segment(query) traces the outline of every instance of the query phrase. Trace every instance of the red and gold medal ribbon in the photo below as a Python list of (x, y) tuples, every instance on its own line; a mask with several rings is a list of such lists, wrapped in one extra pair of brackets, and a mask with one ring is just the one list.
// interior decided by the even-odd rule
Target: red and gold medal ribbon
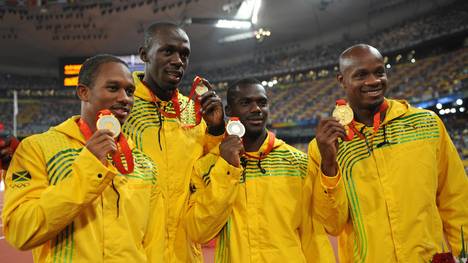
[[(176, 118), (181, 120), (181, 116), (182, 112), (186, 109), (193, 97), (194, 102), (195, 120), (195, 125), (184, 125), (185, 128), (192, 128), (200, 124), (202, 117), (201, 110), (200, 112), (201, 106), (200, 101), (196, 98), (201, 97), (194, 91), (199, 83), (202, 82), (202, 78), (198, 77), (194, 81), (191, 88), (187, 103), (182, 110), (180, 104), (178, 97), (179, 94), (177, 89), (173, 92), (171, 100), (175, 113), (171, 113), (167, 112), (160, 108), (158, 109), (160, 113), (164, 116), (168, 118)], [(142, 81), (143, 84), (147, 87), (152, 99), (152, 102), (156, 103), (161, 100), (156, 97), (149, 87), (149, 86), (146, 82)]]
[[(388, 108), (388, 103), (385, 99), (379, 107), (379, 111), (375, 113), (373, 117), (373, 133), (377, 132), (380, 127), (381, 123), (381, 114), (385, 112)], [(355, 126), (356, 124), (355, 120), (353, 119), (351, 123), (348, 125), (349, 129), (349, 130), (345, 139), (345, 141), (349, 141), (353, 139), (354, 135), (355, 134), (356, 134), (362, 139), (364, 139), (364, 135), (359, 132)], [(337, 106), (338, 105), (344, 105), (347, 103), (345, 99), (340, 99), (336, 101)]]
[(261, 152), (259, 157), (251, 155), (247, 153), (245, 153), (243, 154), (249, 158), (260, 160), (261, 160), (265, 159), (270, 152), (274, 149), (274, 145), (275, 141), (276, 138), (274, 133), (270, 131), (268, 131), (268, 134), (269, 138), (267, 147), (264, 152)]
[[(117, 146), (117, 151), (112, 155), (112, 159), (118, 171), (122, 174), (131, 174), (134, 170), (134, 162), (131, 150), (125, 137), (121, 132), (117, 139), (115, 139)], [(78, 121), (78, 125), (87, 142), (93, 134), (87, 123), (83, 119), (79, 118)], [(100, 115), (101, 116), (113, 114), (108, 110), (103, 110), (98, 113), (98, 119)], [(127, 170), (124, 166), (121, 159), (121, 152), (122, 152), (127, 163)]]
[[(351, 123), (347, 125), (349, 129), (348, 130), (346, 136), (344, 140), (346, 141), (350, 141), (354, 138), (354, 134), (356, 133), (360, 136), (362, 136), (356, 129), (354, 125), (354, 118)], [(341, 105), (346, 105), (347, 103), (348, 102), (344, 99), (339, 99), (337, 100), (336, 101), (336, 105), (340, 106)]]

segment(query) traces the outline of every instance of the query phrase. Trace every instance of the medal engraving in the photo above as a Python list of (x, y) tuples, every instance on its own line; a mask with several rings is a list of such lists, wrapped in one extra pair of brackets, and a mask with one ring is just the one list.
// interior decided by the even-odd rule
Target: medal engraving
[(347, 104), (345, 105), (337, 105), (333, 111), (332, 116), (336, 118), (341, 125), (345, 126), (352, 122), (354, 115), (352, 109)]
[(227, 122), (226, 130), (229, 135), (236, 135), (240, 137), (242, 137), (245, 133), (245, 128), (243, 124), (238, 120), (229, 120), (228, 124)]

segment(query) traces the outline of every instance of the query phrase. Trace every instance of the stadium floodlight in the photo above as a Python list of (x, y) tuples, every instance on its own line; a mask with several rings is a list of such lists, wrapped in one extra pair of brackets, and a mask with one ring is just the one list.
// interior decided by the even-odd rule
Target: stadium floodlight
[(442, 108), (439, 112), (440, 115), (444, 115), (445, 113), (445, 112)]
[(252, 27), (252, 23), (251, 21), (241, 20), (235, 20), (219, 19), (215, 25), (215, 26), (219, 28), (223, 28), (240, 29), (248, 29)]
[(442, 110), (442, 104), (441, 103), (437, 103), (436, 106), (436, 108), (440, 110), (441, 108)]
[(386, 66), (387, 69), (390, 69), (391, 67), (390, 63), (389, 65), (388, 63)]
[(415, 58), (412, 58), (411, 61), (411, 63), (415, 63), (416, 62)]
[(268, 83), (266, 82), (268, 81), (263, 81), (261, 82), (262, 86), (265, 86), (266, 87)]
[(461, 99), (457, 99), (456, 102), (457, 105), (462, 105), (463, 104), (463, 100)]
[(224, 43), (233, 42), (237, 41), (242, 40), (253, 38), (255, 37), (255, 33), (253, 32), (244, 32), (246, 33), (241, 33), (227, 36), (218, 40), (218, 43)]
[(456, 113), (456, 109), (455, 108), (451, 108), (450, 111), (452, 113)]
[(459, 110), (460, 112), (464, 112), (465, 110), (465, 108), (464, 107), (460, 107)]
[(258, 21), (258, 15), (261, 5), (261, 0), (244, 0), (240, 6), (235, 16), (236, 19), (249, 19), (255, 25)]
[(254, 6), (251, 20), (253, 24), (257, 24), (258, 20), (258, 15), (261, 5), (261, 0), (256, 0), (254, 4)]

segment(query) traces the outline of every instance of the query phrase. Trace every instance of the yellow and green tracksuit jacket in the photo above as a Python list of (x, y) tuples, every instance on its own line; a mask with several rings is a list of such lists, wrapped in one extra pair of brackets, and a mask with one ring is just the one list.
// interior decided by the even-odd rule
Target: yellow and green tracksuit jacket
[(156, 167), (149, 157), (131, 145), (135, 166), (134, 173), (122, 176), (110, 163), (106, 167), (84, 146), (85, 140), (76, 122), (79, 116), (75, 116), (44, 133), (28, 137), (22, 141), (15, 153), (6, 176), (5, 200), (2, 217), (7, 241), (15, 247), (22, 250), (32, 249), (35, 262), (72, 262), (76, 263), (121, 262), (162, 262), (160, 256), (153, 253), (161, 243), (162, 237), (158, 236), (164, 223), (159, 216), (164, 210), (164, 203), (156, 183)]
[(158, 166), (158, 184), (165, 198), (168, 210), (160, 215), (165, 217), (165, 249), (156, 252), (164, 255), (164, 263), (181, 262), (202, 262), (200, 246), (191, 242), (187, 237), (185, 230), (181, 223), (183, 216), (185, 205), (188, 199), (190, 188), (190, 179), (192, 168), (196, 160), (202, 156), (208, 149), (213, 147), (221, 140), (222, 136), (212, 137), (206, 131), (206, 125), (203, 121), (198, 125), (192, 128), (184, 128), (184, 124), (195, 124), (195, 118), (194, 104), (190, 102), (187, 107), (188, 98), (179, 93), (179, 100), (181, 104), (181, 109), (185, 109), (182, 113), (181, 119), (183, 123), (176, 118), (168, 118), (159, 113), (159, 109), (169, 112), (174, 113), (172, 102), (160, 101), (156, 103), (152, 101), (150, 90), (141, 82), (142, 72), (134, 72), (134, 80), (136, 87), (134, 107), (123, 128), (124, 132), (135, 142), (136, 147), (151, 157)]
[[(328, 178), (320, 172), (319, 158), (311, 158), (309, 165), (305, 154), (277, 139), (273, 150), (261, 161), (254, 159), (243, 159), (243, 168), (236, 168), (227, 163), (219, 154), (219, 150), (214, 150), (199, 160), (194, 167), (192, 194), (187, 208), (186, 227), (191, 238), (198, 242), (204, 243), (217, 236), (216, 253), (216, 262), (254, 263), (271, 262), (335, 262), (333, 251), (323, 226), (318, 220), (324, 222), (328, 232), (339, 233), (347, 218), (347, 201), (341, 175)], [(258, 156), (267, 148), (268, 137), (258, 151), (248, 154)]]
[(447, 251), (450, 246), (454, 255), (458, 256), (462, 247), (461, 229), (463, 225), (465, 243), (468, 238), (468, 180), (461, 161), (453, 144), (441, 120), (431, 111), (414, 108), (404, 101), (388, 100), (389, 106), (385, 118), (378, 131), (373, 135), (372, 127), (366, 127), (358, 122), (356, 128), (363, 131), (366, 139), (360, 139), (356, 134), (352, 141), (342, 141), (339, 145), (338, 160), (345, 183), (349, 204), (351, 217), (339, 238), (340, 262), (344, 263), (349, 262), (429, 262), (434, 254)]

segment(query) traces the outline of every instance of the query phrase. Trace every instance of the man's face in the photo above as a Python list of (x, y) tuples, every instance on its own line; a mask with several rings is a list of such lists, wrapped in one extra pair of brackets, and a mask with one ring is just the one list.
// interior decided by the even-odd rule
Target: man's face
[(338, 77), (338, 79), (341, 85), (345, 90), (349, 102), (352, 107), (359, 109), (367, 109), (372, 110), (379, 106), (383, 102), (385, 93), (387, 88), (387, 78), (383, 61), (380, 55), (375, 53), (370, 50), (360, 50), (352, 57), (350, 59), (349, 63)]
[(158, 87), (164, 90), (175, 90), (181, 81), (185, 71), (188, 65), (190, 52), (190, 43), (187, 34), (182, 29), (174, 28), (165, 28), (155, 32), (151, 45), (152, 46), (140, 49), (140, 55), (142, 59), (146, 64), (146, 74), (150, 75), (152, 80), (156, 83)]
[(86, 106), (88, 107), (88, 113), (93, 114), (92, 117), (95, 118), (100, 110), (109, 109), (115, 116), (122, 125), (127, 118), (134, 103), (134, 94), (135, 88), (131, 74), (128, 68), (123, 64), (115, 62), (109, 62), (99, 66), (97, 74), (91, 87), (84, 87), (86, 93), (84, 98), (87, 100)]
[(239, 87), (232, 102), (226, 107), (226, 112), (229, 117), (238, 117), (246, 129), (246, 135), (259, 135), (265, 131), (268, 119), (269, 109), (268, 99), (265, 90), (261, 84), (248, 84)]

